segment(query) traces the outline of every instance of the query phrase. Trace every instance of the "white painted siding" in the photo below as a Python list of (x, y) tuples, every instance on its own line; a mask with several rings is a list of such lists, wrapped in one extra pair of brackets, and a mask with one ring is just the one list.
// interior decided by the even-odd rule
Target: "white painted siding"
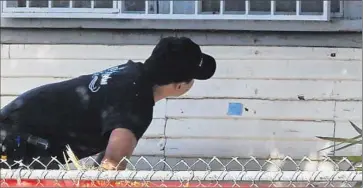
[[(211, 80), (202, 82), (198, 81), (189, 93), (179, 98), (169, 98), (158, 103), (155, 108), (154, 120), (136, 149), (135, 155), (144, 155), (157, 157), (165, 158), (169, 161), (175, 161), (175, 157), (195, 158), (200, 157), (248, 157), (252, 155), (260, 158), (289, 155), (298, 158), (305, 156), (316, 156), (318, 150), (330, 143), (316, 139), (315, 136), (333, 136), (344, 137), (355, 136), (356, 132), (350, 128), (348, 119), (361, 124), (362, 104), (362, 49), (338, 48), (281, 47), (202, 46), (204, 51), (215, 56), (218, 62), (216, 75)], [(83, 74), (90, 73), (122, 63), (129, 59), (142, 61), (149, 55), (153, 47), (146, 45), (124, 46), (78, 45), (1, 45), (1, 107), (6, 104), (24, 91), (40, 85), (65, 80)], [(228, 115), (229, 103), (239, 103), (243, 104), (242, 115)], [(362, 147), (343, 150), (337, 154), (362, 154)]]

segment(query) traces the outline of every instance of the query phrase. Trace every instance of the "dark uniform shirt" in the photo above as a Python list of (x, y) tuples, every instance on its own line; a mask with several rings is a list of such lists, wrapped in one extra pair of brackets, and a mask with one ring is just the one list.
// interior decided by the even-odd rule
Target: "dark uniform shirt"
[(65, 149), (65, 145), (69, 144), (76, 155), (80, 158), (86, 157), (102, 151), (106, 148), (109, 136), (112, 130), (116, 128), (125, 128), (133, 132), (138, 140), (142, 137), (152, 120), (154, 102), (152, 85), (143, 74), (143, 64), (129, 61), (125, 64), (113, 67), (97, 73), (82, 76), (65, 81), (46, 85), (33, 89), (22, 94), (15, 100), (2, 109), (2, 113), (11, 124), (15, 131), (25, 132), (48, 140), (50, 144), (49, 155), (63, 158), (63, 152)]

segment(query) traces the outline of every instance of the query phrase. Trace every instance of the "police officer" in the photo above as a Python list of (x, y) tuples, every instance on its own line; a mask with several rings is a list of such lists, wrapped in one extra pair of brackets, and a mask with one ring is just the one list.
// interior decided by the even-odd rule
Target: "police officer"
[[(80, 76), (76, 78), (61, 82), (44, 85), (25, 92), (1, 110), (2, 124), (1, 129), (9, 135), (5, 140), (14, 144), (10, 147), (16, 148), (20, 142), (25, 149), (22, 154), (24, 163), (29, 164), (38, 156), (42, 163), (48, 164), (52, 156), (56, 157), (59, 162), (64, 163), (63, 153), (66, 145), (70, 145), (75, 154), (80, 158), (87, 157), (105, 151), (102, 160), (102, 167), (106, 169), (125, 169), (125, 163), (118, 164), (122, 158), (131, 156), (137, 143), (149, 126), (153, 117), (153, 108), (155, 103), (167, 97), (184, 95), (193, 85), (194, 80), (207, 80), (214, 75), (216, 68), (216, 62), (213, 57), (202, 52), (199, 46), (190, 39), (185, 37), (167, 37), (160, 40), (144, 63), (136, 62), (130, 60), (126, 63), (92, 74)], [(41, 165), (36, 166), (35, 162), (33, 168), (45, 168)], [(58, 168), (55, 166), (48, 166), (48, 168)], [(13, 158), (8, 154), (8, 160)]]

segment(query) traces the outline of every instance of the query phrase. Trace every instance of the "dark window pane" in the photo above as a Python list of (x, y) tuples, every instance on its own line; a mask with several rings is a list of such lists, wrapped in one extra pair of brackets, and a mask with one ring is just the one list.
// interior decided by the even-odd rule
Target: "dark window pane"
[(226, 12), (230, 11), (237, 12), (245, 12), (245, 0), (225, 0), (225, 10)]
[(30, 3), (30, 5), (28, 6), (33, 7), (48, 7), (48, 0), (31, 0)]
[[(302, 12), (312, 12), (317, 13), (315, 12), (322, 13), (323, 11), (323, 0), (301, 0), (301, 6)], [(338, 0), (331, 0), (331, 12), (340, 12), (340, 1)]]
[(276, 12), (296, 12), (296, 1), (294, 0), (276, 0), (275, 2), (276, 8)]
[(202, 12), (212, 12), (213, 14), (216, 13), (218, 14), (220, 10), (220, 1), (218, 0), (202, 0), (201, 3), (202, 4), (201, 7)]
[(157, 0), (151, 0), (153, 1), (149, 1), (149, 14), (169, 14), (170, 12), (170, 2), (165, 0), (160, 1), (162, 0), (155, 1)]
[(140, 11), (144, 12), (145, 10), (145, 0), (124, 0), (124, 10), (127, 11)]
[(113, 0), (95, 0), (94, 3), (94, 7), (97, 8), (113, 8)]
[(340, 12), (340, 0), (331, 0), (331, 12)]
[(26, 7), (26, 0), (7, 0), (6, 5), (8, 7)]
[(302, 0), (301, 3), (301, 12), (305, 12), (322, 13), (323, 11), (323, 0)]
[(91, 8), (91, 1), (89, 0), (76, 0), (72, 1), (73, 3), (73, 7), (76, 8)]
[(194, 14), (195, 12), (195, 2), (193, 1), (187, 0), (189, 1), (174, 0), (173, 3), (173, 13), (176, 14)]
[(271, 4), (269, 0), (250, 0), (250, 11), (260, 11), (269, 12), (271, 7)]
[(127, 11), (140, 11), (144, 12), (145, 10), (145, 1), (143, 0), (124, 0), (124, 10)]
[(52, 0), (52, 7), (57, 8), (69, 8), (70, 1), (68, 0)]

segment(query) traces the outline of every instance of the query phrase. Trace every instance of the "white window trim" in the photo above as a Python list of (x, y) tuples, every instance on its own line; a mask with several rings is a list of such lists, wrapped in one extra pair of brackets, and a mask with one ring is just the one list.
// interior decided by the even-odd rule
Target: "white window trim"
[[(117, 7), (117, 3), (115, 0), (113, 6), (114, 7), (116, 8), (76, 8), (72, 7), (72, 3), (70, 0), (70, 7), (68, 8), (55, 8), (49, 7), (47, 8), (29, 7), (29, 1), (26, 1), (27, 5), (26, 6), (28, 7), (20, 7), (16, 8), (10, 7), (6, 7), (6, 1), (2, 1), (2, 13), (10, 13), (18, 14), (16, 13), (25, 14), (31, 14), (27, 16), (33, 17), (34, 16), (30, 16), (33, 14), (35, 15), (39, 13), (41, 15), (45, 16), (49, 14), (49, 18), (54, 17), (51, 15), (55, 14), (64, 13), (82, 13), (80, 14), (88, 13), (92, 13), (90, 14), (97, 13), (117, 13), (120, 11)], [(95, 6), (94, 5), (94, 1), (91, 1), (91, 7)], [(36, 19), (38, 17), (36, 16), (35, 16)], [(64, 17), (67, 18), (71, 18), (69, 17)], [(46, 13), (45, 15), (43, 14)]]
[[(301, 2), (296, 0), (296, 14), (286, 15), (275, 14), (275, 1), (271, 0), (271, 10), (270, 14), (250, 14), (249, 9), (243, 14), (239, 15), (233, 14), (223, 14), (224, 6), (224, 1), (220, 0), (220, 10), (219, 14), (209, 14), (201, 13), (200, 8), (200, 0), (195, 0), (195, 14), (173, 14), (172, 11), (168, 14), (148, 14), (148, 8), (146, 8), (146, 12), (137, 13), (123, 12), (123, 1), (115, 0), (112, 8), (51, 8), (52, 7), (44, 8), (11, 8), (6, 7), (6, 1), (2, 1), (2, 17), (15, 18), (87, 18), (92, 19), (96, 18), (115, 19), (156, 19), (179, 20), (253, 20), (279, 20), (302, 21), (329, 21), (333, 17), (338, 17), (343, 15), (343, 2), (340, 1), (340, 13), (330, 13), (330, 0), (324, 0), (323, 13), (322, 15), (312, 15), (314, 14), (304, 15), (300, 15), (301, 7)], [(170, 4), (170, 11), (173, 10), (173, 0)], [(149, 2), (145, 0), (145, 7), (148, 7)], [(249, 1), (246, 1), (246, 7), (249, 7)], [(29, 7), (29, 1), (27, 1), (27, 7)], [(92, 0), (92, 7), (93, 7), (94, 3)]]

